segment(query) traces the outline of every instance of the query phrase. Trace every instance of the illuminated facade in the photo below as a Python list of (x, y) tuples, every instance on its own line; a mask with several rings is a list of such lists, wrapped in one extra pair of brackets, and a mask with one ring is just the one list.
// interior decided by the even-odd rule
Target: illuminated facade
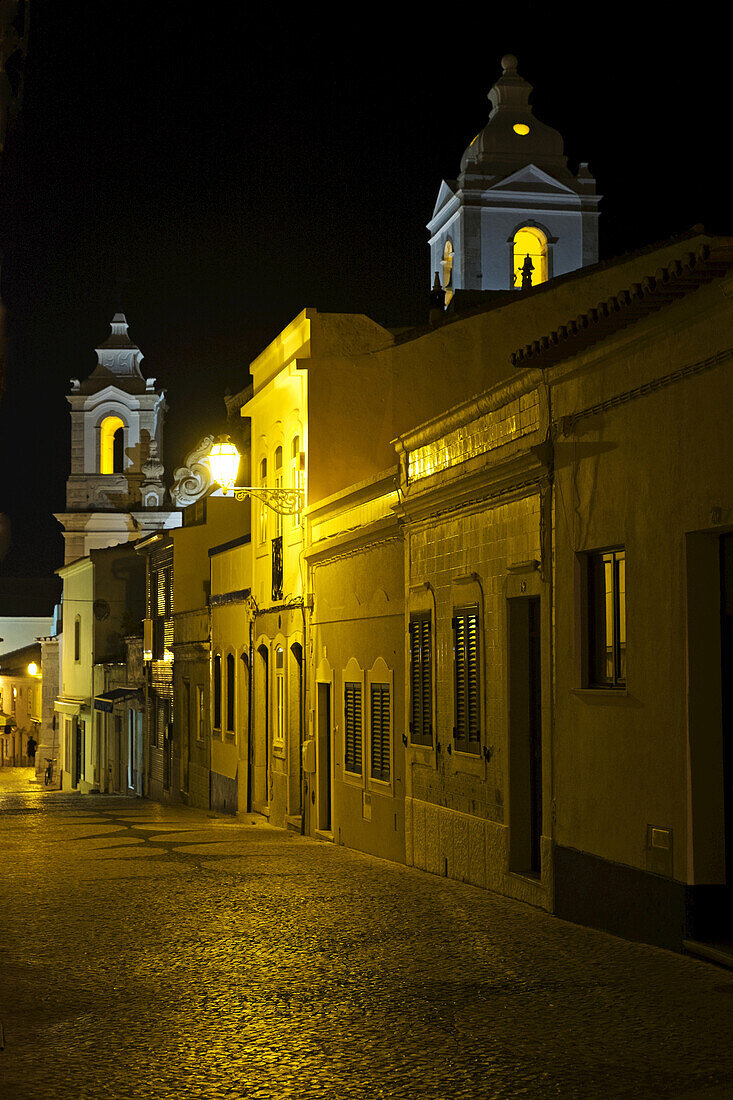
[(164, 468), (162, 464), (163, 426), (166, 407), (164, 391), (156, 388), (154, 378), (144, 378), (139, 367), (144, 355), (130, 339), (125, 314), (118, 313), (113, 317), (111, 337), (97, 350), (98, 365), (85, 381), (72, 380), (72, 392), (67, 398), (71, 407), (71, 472), (67, 481), (66, 512), (56, 515), (63, 528), (66, 564), (86, 556), (90, 550), (134, 540), (147, 532), (177, 525), (180, 521), (179, 511), (165, 507)]
[[(683, 940), (725, 937), (733, 912), (733, 847), (730, 761), (725, 749), (725, 714), (730, 712), (733, 512), (718, 503), (733, 497), (730, 419), (733, 330), (729, 305), (733, 241), (690, 234), (688, 238), (568, 277), (531, 297), (531, 315), (541, 301), (557, 315), (540, 339), (523, 342), (510, 354), (515, 376), (399, 437), (399, 507), (405, 543), (405, 826), (407, 863), (490, 888), (578, 921), (680, 950)], [(486, 311), (495, 333), (516, 331), (511, 314), (529, 319), (530, 303), (518, 295), (516, 307)]]
[(487, 125), (478, 133), (464, 153), (458, 180), (443, 181), (429, 227), (431, 254), (431, 283), (437, 273), (445, 293), (447, 306), (456, 291), (510, 291), (536, 286), (546, 280), (598, 261), (598, 205), (601, 198), (595, 194), (595, 181), (583, 163), (575, 176), (568, 169), (561, 135), (535, 118), (529, 103), (532, 87), (518, 74), (516, 57), (508, 55), (502, 59), (502, 74), (488, 95), (492, 108)]
[[(118, 790), (124, 793), (143, 793), (139, 780), (142, 770), (142, 701), (139, 682), (128, 684), (128, 659), (126, 636), (144, 617), (145, 579), (143, 562), (131, 544), (90, 551), (89, 555), (62, 567), (64, 628), (61, 638), (60, 683), (55, 706), (59, 736), (59, 763), (63, 788), (82, 792)], [(110, 687), (123, 691), (127, 704), (121, 711), (108, 705)], [(122, 724), (117, 728), (116, 717)]]

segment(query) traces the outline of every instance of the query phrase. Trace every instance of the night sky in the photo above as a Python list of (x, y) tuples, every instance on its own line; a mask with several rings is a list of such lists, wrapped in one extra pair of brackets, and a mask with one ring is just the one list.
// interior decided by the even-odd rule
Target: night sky
[[(63, 563), (62, 538), (51, 512), (62, 510), (69, 463), (68, 378), (86, 376), (95, 366), (94, 348), (106, 339), (124, 274), (122, 306), (145, 358), (142, 371), (166, 387), (169, 406), (165, 445), (167, 477), (204, 433), (223, 429), (225, 389), (238, 390), (248, 383), (248, 363), (302, 307), (366, 313), (388, 327), (426, 321), (430, 275), (426, 228), (442, 177), (455, 178), (463, 150), (488, 117), (487, 95), (506, 51), (517, 54), (520, 73), (534, 85), (535, 114), (562, 132), (571, 167), (587, 159), (602, 194), (601, 255), (604, 259), (686, 230), (697, 222), (714, 232), (731, 233), (721, 152), (728, 144), (727, 44), (718, 29), (656, 5), (586, 7), (582, 18), (546, 15), (547, 4), (513, 4), (513, 19), (469, 17), (430, 16), (426, 7), (305, 7), (305, 16), (288, 17), (280, 5), (210, 4), (192, 10), (181, 4), (32, 1), (30, 44), (21, 124), (8, 139), (0, 182), (0, 241), (8, 332), (7, 386), (0, 410), (3, 512), (10, 517), (13, 544), (0, 569), (10, 575), (48, 573)], [(647, 8), (665, 14), (664, 25), (645, 29), (630, 19)], [(393, 26), (399, 11), (415, 13), (410, 31)]]

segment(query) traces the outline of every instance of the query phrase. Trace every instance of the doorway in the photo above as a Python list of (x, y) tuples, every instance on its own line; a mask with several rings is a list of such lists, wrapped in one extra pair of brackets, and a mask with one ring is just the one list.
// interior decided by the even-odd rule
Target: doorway
[(269, 649), (263, 642), (257, 649), (255, 685), (256, 690), (254, 720), (255, 730), (253, 760), (253, 777), (251, 803), (251, 809), (261, 812), (267, 812), (269, 801), (269, 714), (270, 706)]
[(721, 656), (723, 755), (725, 874), (725, 886), (723, 928), (733, 929), (733, 533), (721, 537), (720, 567), (721, 571)]
[(540, 597), (523, 597), (508, 600), (509, 706), (509, 781), (510, 869), (515, 872), (536, 876), (541, 874), (542, 799), (541, 676)]
[(317, 686), (318, 752), (318, 830), (325, 832), (331, 832), (331, 684), (319, 682)]
[(77, 788), (84, 772), (83, 766), (84, 750), (84, 723), (77, 717), (73, 718), (74, 726), (74, 760), (73, 787)]

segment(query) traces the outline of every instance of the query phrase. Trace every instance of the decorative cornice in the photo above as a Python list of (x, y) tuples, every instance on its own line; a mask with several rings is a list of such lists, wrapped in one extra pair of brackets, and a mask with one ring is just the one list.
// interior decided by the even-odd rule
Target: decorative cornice
[(668, 264), (557, 328), (545, 336), (517, 350), (510, 355), (510, 360), (516, 368), (547, 368), (562, 360), (579, 353), (589, 346), (656, 311), (728, 272), (733, 265), (733, 238), (722, 238), (709, 243), (703, 243), (694, 251), (688, 251)]

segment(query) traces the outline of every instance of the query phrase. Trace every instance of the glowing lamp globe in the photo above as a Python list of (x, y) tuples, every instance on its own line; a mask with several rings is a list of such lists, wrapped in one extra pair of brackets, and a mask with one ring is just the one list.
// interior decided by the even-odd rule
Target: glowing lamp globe
[(221, 436), (212, 446), (208, 456), (208, 461), (212, 477), (221, 487), (224, 494), (234, 485), (240, 462), (240, 455), (235, 445), (230, 441), (229, 436)]
[(35, 662), (31, 662), (28, 666), (27, 672), (28, 670), (29, 675), (33, 676), (37, 675), (39, 670), (38, 666)]

